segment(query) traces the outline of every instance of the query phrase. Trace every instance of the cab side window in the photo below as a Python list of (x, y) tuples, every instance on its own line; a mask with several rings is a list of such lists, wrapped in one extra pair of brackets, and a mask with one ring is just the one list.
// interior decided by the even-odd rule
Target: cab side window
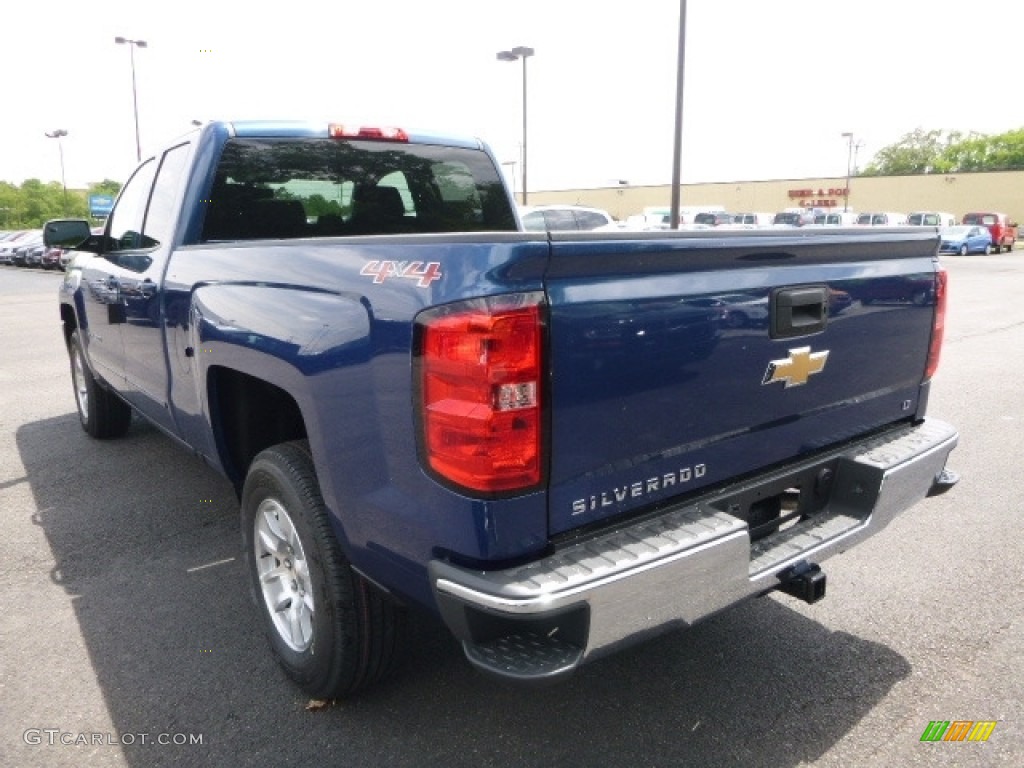
[(176, 214), (178, 210), (177, 199), (181, 183), (186, 173), (189, 144), (184, 144), (172, 148), (164, 154), (152, 191), (145, 219), (143, 238), (147, 244), (140, 247), (150, 247), (163, 243), (169, 244), (173, 235)]
[(112, 251), (131, 250), (152, 247), (158, 243), (143, 236), (143, 226), (147, 204), (156, 170), (156, 161), (151, 159), (137, 169), (125, 186), (111, 214), (108, 229), (108, 248)]

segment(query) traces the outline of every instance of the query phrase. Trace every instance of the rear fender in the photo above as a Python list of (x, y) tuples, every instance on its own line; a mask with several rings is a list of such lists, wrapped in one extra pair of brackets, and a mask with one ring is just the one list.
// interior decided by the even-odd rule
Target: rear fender
[[(203, 383), (198, 393), (202, 412), (209, 424), (223, 471), (239, 486), (247, 468), (232, 460), (218, 398), (223, 394), (216, 391), (217, 380), (240, 381), (230, 374), (240, 374), (276, 388), (293, 400), (301, 415), (303, 436), (289, 430), (277, 436), (283, 440), (304, 436), (309, 440), (325, 500), (333, 511), (339, 508), (325, 457), (332, 454), (332, 433), (363, 419), (367, 408), (374, 408), (368, 363), (371, 357), (370, 310), (359, 297), (273, 285), (236, 283), (200, 285), (193, 291), (187, 353), (197, 367), (196, 381)], [(267, 422), (272, 421), (274, 414), (267, 414)], [(283, 402), (272, 397), (269, 402)]]

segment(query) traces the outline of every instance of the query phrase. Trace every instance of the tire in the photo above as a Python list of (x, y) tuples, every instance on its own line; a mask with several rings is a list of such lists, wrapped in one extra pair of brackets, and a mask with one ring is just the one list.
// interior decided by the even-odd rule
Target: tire
[(241, 507), (243, 550), (253, 598), (261, 616), (272, 651), (287, 676), (313, 698), (345, 698), (389, 675), (397, 666), (405, 647), (406, 617), (404, 610), (353, 570), (344, 555), (331, 528), (307, 442), (282, 443), (261, 452), (251, 464), (242, 490)]
[(985, 255), (992, 255), (993, 251), (993, 246), (990, 244), (986, 244), (984, 252)]
[(968, 250), (968, 246), (966, 243), (962, 244), (959, 250), (959, 255), (964, 256), (968, 255), (969, 249)]
[(123, 436), (131, 425), (132, 409), (114, 393), (99, 383), (92, 372), (85, 356), (79, 330), (76, 329), (71, 335), (69, 342), (69, 352), (73, 386), (77, 408), (82, 428), (91, 436), (98, 439), (108, 439)]

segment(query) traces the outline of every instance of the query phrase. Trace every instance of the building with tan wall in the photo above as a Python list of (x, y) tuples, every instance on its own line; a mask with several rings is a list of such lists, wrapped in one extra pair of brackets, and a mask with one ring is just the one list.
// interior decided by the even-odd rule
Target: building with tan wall
[[(853, 177), (849, 184), (848, 209), (857, 212), (880, 211), (947, 211), (959, 217), (970, 211), (995, 211), (1007, 213), (1013, 221), (1024, 221), (1024, 171), (873, 177)], [(731, 212), (775, 212), (794, 207), (825, 207), (842, 211), (844, 206), (845, 177), (685, 184), (681, 185), (680, 206), (721, 206)], [(561, 203), (584, 205), (605, 209), (618, 220), (640, 212), (647, 206), (669, 206), (671, 199), (671, 185), (633, 187), (627, 184), (615, 187), (553, 191), (530, 191), (529, 200), (532, 205)]]

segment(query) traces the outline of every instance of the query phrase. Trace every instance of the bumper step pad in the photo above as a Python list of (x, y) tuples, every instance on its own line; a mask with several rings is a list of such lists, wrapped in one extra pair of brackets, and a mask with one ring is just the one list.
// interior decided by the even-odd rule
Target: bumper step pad
[(519, 681), (552, 677), (577, 666), (583, 655), (583, 648), (555, 637), (526, 632), (501, 637), (489, 642), (476, 644), (464, 643), (464, 649), (467, 657), (473, 664), (499, 676), (514, 678)]

